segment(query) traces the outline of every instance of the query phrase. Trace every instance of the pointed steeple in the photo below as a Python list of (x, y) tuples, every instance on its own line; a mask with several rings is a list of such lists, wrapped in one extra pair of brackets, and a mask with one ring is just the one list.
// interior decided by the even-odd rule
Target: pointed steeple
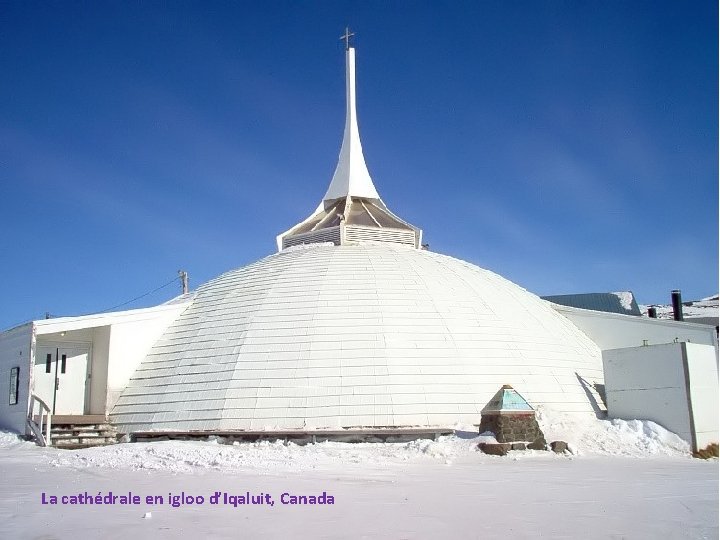
[[(346, 116), (344, 134), (338, 162), (331, 182), (322, 202), (332, 201), (346, 196), (374, 199), (380, 198), (370, 176), (363, 153), (358, 127), (356, 105), (355, 62), (355, 49), (347, 44), (346, 49)], [(346, 29), (346, 42), (349, 37)]]
[(346, 245), (366, 243), (383, 243), (400, 244), (421, 249), (422, 231), (392, 213), (380, 198), (371, 178), (364, 159), (357, 121), (355, 79), (355, 49), (350, 46), (349, 39), (353, 34), (347, 28), (345, 34), (340, 38), (346, 41), (346, 117), (344, 134), (337, 166), (327, 192), (315, 212), (303, 221), (276, 237), (279, 250), (303, 244), (332, 243), (338, 245)]

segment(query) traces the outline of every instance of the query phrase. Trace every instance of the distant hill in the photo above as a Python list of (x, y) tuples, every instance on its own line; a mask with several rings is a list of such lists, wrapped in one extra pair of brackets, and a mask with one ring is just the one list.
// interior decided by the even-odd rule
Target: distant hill
[[(683, 312), (684, 320), (688, 322), (699, 322), (718, 326), (718, 320), (720, 315), (719, 300), (719, 295), (718, 294), (700, 300), (690, 301), (683, 301)], [(663, 319), (673, 319), (673, 310), (671, 304), (649, 304), (649, 305), (639, 305), (642, 315), (647, 317), (647, 311), (649, 307), (656, 307), (658, 318)]]

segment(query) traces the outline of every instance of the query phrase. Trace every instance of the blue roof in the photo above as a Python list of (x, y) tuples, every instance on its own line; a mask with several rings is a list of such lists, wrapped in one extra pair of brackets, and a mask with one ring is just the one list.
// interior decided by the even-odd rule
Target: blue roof
[(509, 385), (504, 385), (494, 396), (483, 409), (481, 413), (507, 411), (532, 411), (534, 410), (520, 394), (513, 388)]

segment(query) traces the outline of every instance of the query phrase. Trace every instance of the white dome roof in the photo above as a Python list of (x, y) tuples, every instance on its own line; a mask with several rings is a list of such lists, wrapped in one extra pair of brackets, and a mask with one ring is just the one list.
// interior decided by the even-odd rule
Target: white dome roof
[(590, 339), (543, 300), (496, 274), (448, 256), (392, 244), (316, 246), (286, 250), (225, 274), (201, 286), (192, 305), (171, 326), (144, 359), (111, 413), (112, 421), (127, 431), (162, 430), (244, 430), (405, 426), (451, 426), (457, 423), (479, 423), (481, 410), (503, 384), (511, 384), (532, 405), (547, 404), (565, 412), (591, 412), (594, 408), (580, 379), (602, 383), (601, 351)]

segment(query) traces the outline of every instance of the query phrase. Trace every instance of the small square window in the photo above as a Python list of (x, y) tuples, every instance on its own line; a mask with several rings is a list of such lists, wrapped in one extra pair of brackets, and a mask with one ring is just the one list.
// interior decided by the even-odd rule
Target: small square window
[(18, 402), (19, 376), (19, 367), (12, 367), (10, 374), (10, 384), (9, 405), (16, 405)]

